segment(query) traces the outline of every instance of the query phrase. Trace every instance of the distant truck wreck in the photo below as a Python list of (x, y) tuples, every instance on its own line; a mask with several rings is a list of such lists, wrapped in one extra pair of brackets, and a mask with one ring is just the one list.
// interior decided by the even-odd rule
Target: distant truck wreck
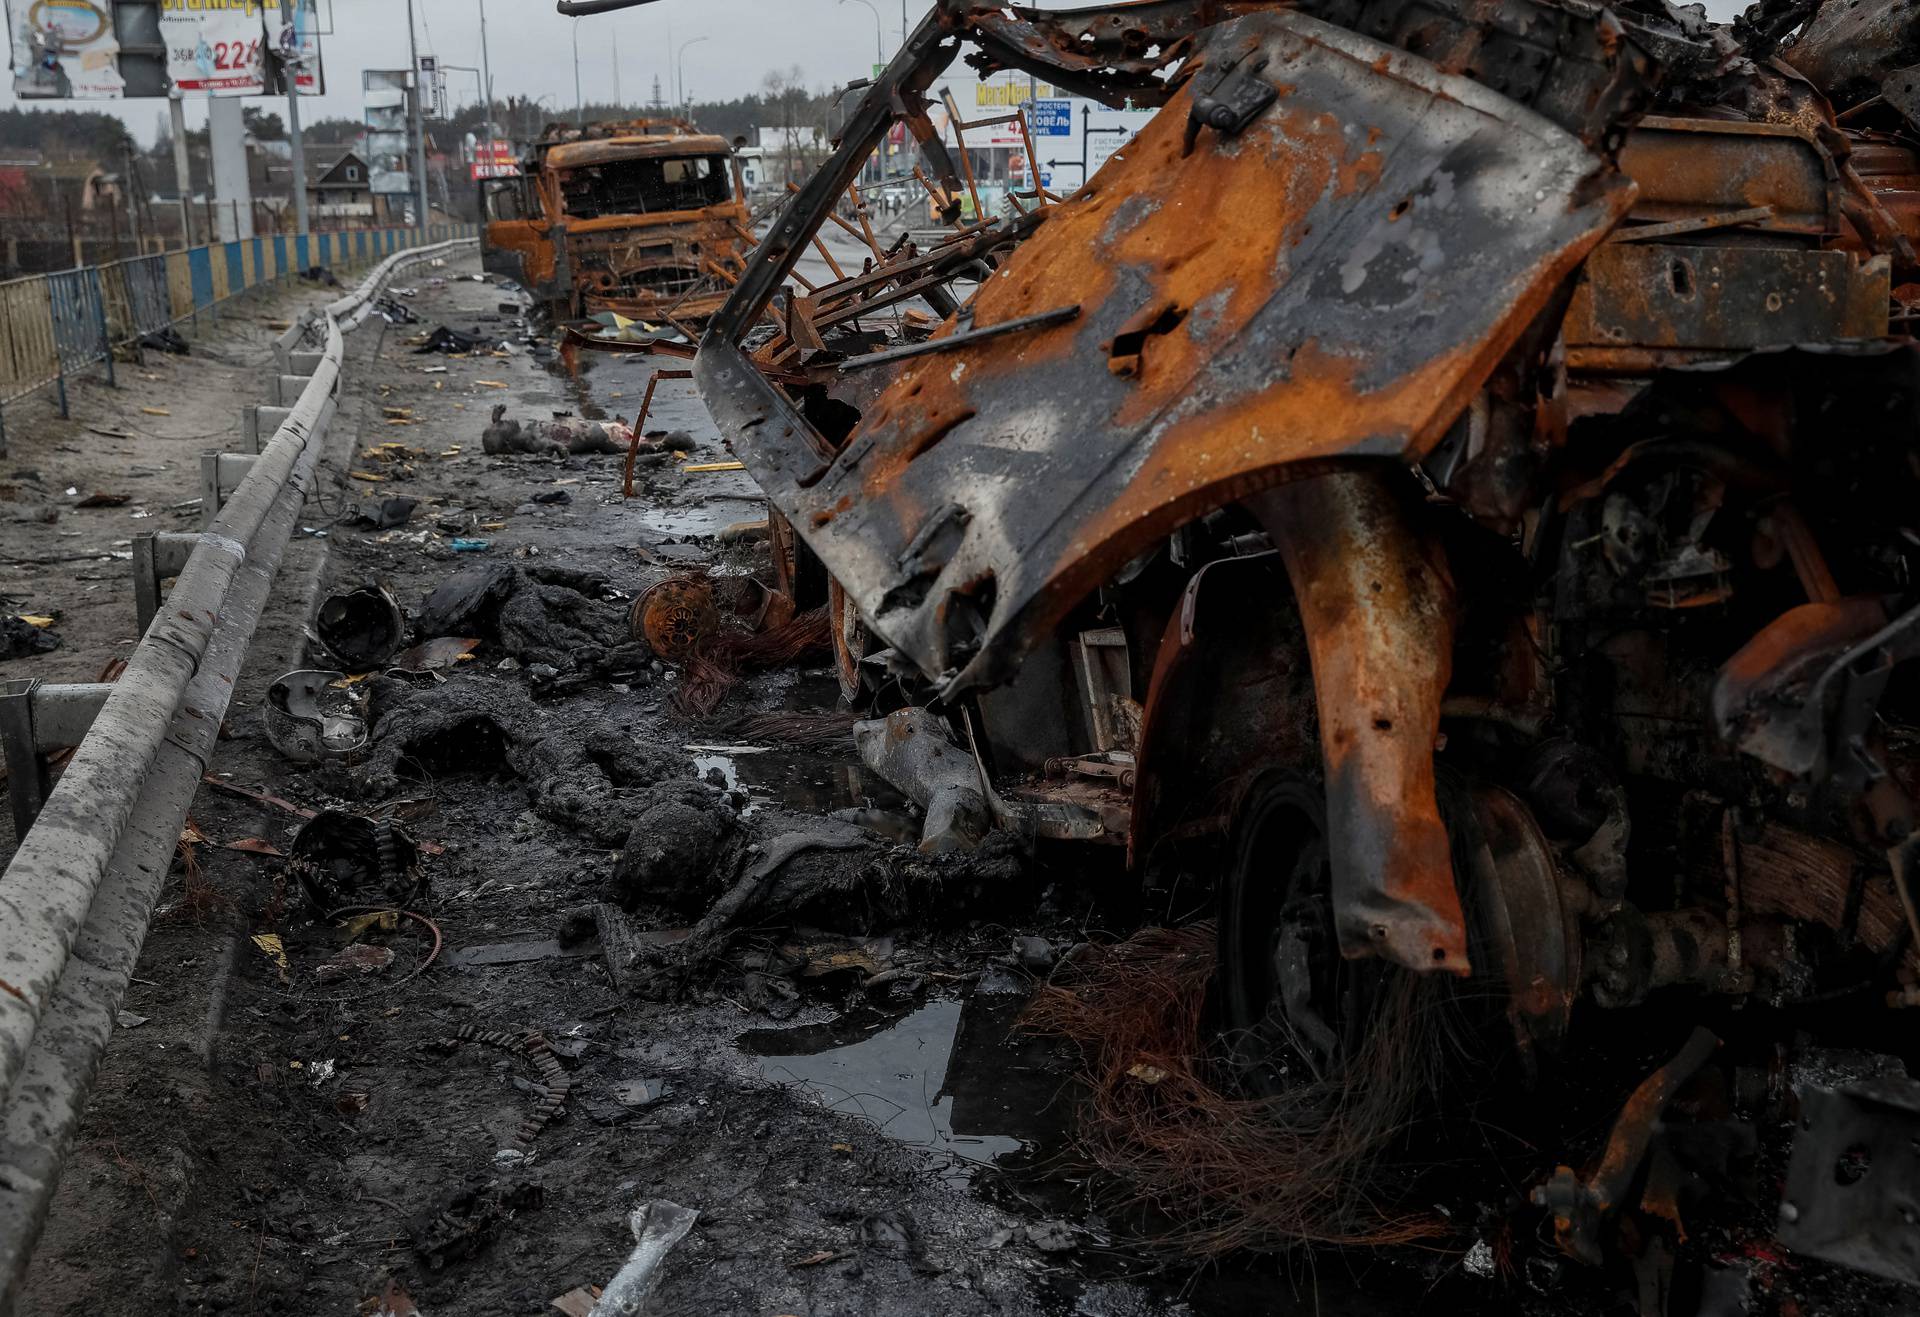
[(634, 319), (696, 328), (721, 305), (753, 242), (738, 163), (724, 138), (701, 134), (683, 119), (645, 119), (585, 126), (550, 125), (523, 164), (522, 177), (484, 184), (483, 254), (486, 270), (520, 282), (557, 319), (576, 319), (608, 311)]
[[(930, 705), (974, 756), (998, 823), (1041, 840), (1122, 846), (1153, 910), (1217, 918), (1222, 1022), (1255, 1089), (1341, 1071), (1405, 976), (1460, 976), (1499, 1001), (1514, 1084), (1573, 1063), (1579, 1020), (1649, 1004), (1645, 1043), (1676, 1059), (1643, 1083), (1591, 1178), (1564, 1167), (1534, 1193), (1567, 1256), (1593, 1262), (1632, 1201), (1660, 1110), (1704, 1065), (1752, 1063), (1689, 1027), (1732, 1003), (1785, 1011), (1887, 1011), (1920, 1001), (1920, 927), (1912, 888), (1920, 745), (1920, 349), (1905, 332), (1920, 278), (1920, 139), (1910, 4), (1758, 5), (1730, 30), (1657, 0), (1602, 8), (1579, 1), (1159, 0), (1057, 12), (941, 0), (849, 119), (838, 153), (791, 202), (703, 338), (695, 372), (713, 414), (779, 513), (773, 540), (799, 593), (823, 563), (845, 690), (877, 711)], [(1165, 107), (1143, 135), (1069, 198), (1031, 191), (1017, 213), (963, 229), (931, 253), (877, 247), (867, 270), (802, 297), (785, 287), (794, 264), (895, 122), (915, 133), (936, 208), (967, 187), (926, 118), (932, 81), (962, 52), (977, 70), (1025, 69), (1079, 95)], [(1781, 1214), (1789, 1244), (1887, 1276), (1920, 1282), (1919, 1249), (1860, 1223), (1908, 1189), (1843, 1194), (1813, 1171)], [(1824, 1109), (1901, 1141), (1916, 1100), (1881, 1089)], [(921, 294), (947, 319), (933, 333), (877, 314)]]

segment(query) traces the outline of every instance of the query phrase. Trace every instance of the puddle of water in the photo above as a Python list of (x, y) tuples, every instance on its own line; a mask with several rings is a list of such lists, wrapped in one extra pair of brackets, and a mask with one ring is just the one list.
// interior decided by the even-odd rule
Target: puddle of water
[(949, 1155), (943, 1178), (965, 1180), (1000, 1159), (1023, 1153), (1057, 1133), (1060, 1113), (1050, 1108), (1059, 1079), (1010, 1062), (1023, 1041), (1009, 1038), (1009, 1028), (1024, 1000), (1023, 996), (932, 1001), (900, 1018), (874, 1016), (785, 1029), (753, 1030), (739, 1036), (735, 1046), (755, 1059), (766, 1078), (804, 1087), (827, 1109), (862, 1118), (897, 1142)]

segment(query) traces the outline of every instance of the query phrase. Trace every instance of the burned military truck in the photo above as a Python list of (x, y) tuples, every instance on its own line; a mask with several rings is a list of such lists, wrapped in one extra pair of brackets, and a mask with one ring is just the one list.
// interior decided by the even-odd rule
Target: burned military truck
[(483, 184), (483, 254), (486, 269), (520, 282), (558, 320), (609, 312), (651, 322), (695, 327), (720, 306), (753, 243), (738, 162), (725, 138), (701, 134), (684, 119), (647, 119), (585, 126), (550, 125), (523, 162), (521, 177)]
[[(1576, 0), (1191, 0), (1052, 12), (941, 0), (849, 120), (837, 155), (791, 202), (703, 339), (696, 371), (710, 408), (798, 544), (829, 575), (844, 684), (856, 701), (933, 706), (975, 756), (998, 823), (1041, 841), (1113, 846), (1161, 919), (1217, 919), (1220, 1021), (1255, 1091), (1334, 1072), (1363, 1048), (1396, 981), (1456, 977), (1499, 1006), (1503, 1084), (1530, 1084), (1577, 1053), (1581, 1027), (1640, 1008), (1646, 1045), (1674, 1058), (1636, 1092), (1591, 1176), (1563, 1168), (1534, 1188), (1567, 1254), (1590, 1260), (1627, 1197), (1661, 1106), (1716, 1050), (1688, 1027), (1740, 1005), (1792, 1019), (1890, 1014), (1920, 999), (1914, 884), (1920, 622), (1920, 349), (1907, 334), (1920, 212), (1910, 4), (1759, 5), (1730, 29), (1654, 0), (1605, 9)], [(975, 229), (1001, 239), (933, 337), (903, 349), (815, 322), (785, 280), (882, 135), (903, 119), (921, 144), (935, 202), (965, 187), (926, 117), (932, 81), (961, 54), (980, 72), (1016, 67), (1103, 102), (1163, 106), (1154, 122), (1080, 190)], [(1919, 1104), (1911, 1087), (1837, 1089), (1805, 1105), (1781, 1218), (1790, 1246), (1915, 1281), (1920, 1254), (1900, 1232), (1898, 1179), (1834, 1175), (1841, 1148), (1904, 1166)]]

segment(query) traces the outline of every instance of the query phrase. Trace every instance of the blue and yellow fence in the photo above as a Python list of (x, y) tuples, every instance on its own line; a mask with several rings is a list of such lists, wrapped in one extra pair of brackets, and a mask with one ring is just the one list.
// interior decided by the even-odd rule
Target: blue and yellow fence
[(57, 390), (61, 416), (68, 416), (66, 378), (95, 365), (104, 366), (108, 383), (114, 383), (114, 350), (205, 313), (216, 316), (218, 305), (249, 290), (281, 281), (319, 265), (336, 270), (374, 264), (400, 250), (474, 235), (475, 225), (433, 225), (426, 229), (386, 229), (259, 237), (0, 282), (0, 455), (5, 453), (4, 406), (52, 384)]

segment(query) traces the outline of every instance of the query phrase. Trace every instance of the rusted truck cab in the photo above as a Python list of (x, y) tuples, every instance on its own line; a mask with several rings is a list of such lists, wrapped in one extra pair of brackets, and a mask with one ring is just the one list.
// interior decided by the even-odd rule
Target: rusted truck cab
[(523, 162), (523, 176), (485, 185), (484, 268), (520, 282), (555, 319), (575, 319), (605, 312), (656, 323), (696, 325), (720, 307), (752, 244), (738, 164), (725, 138), (699, 133), (683, 120), (640, 120), (580, 126), (551, 125)]

